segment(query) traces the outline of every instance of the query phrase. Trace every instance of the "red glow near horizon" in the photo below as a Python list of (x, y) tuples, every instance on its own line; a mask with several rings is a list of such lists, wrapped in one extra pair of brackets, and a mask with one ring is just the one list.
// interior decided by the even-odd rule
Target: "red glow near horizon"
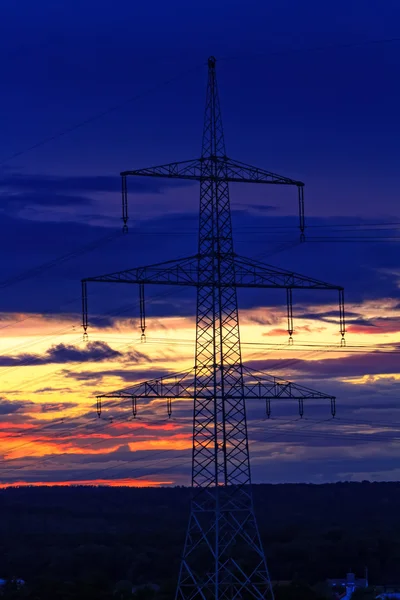
[(38, 487), (42, 486), (47, 487), (57, 487), (90, 486), (97, 487), (101, 486), (114, 487), (135, 487), (139, 488), (148, 487), (157, 487), (174, 485), (173, 480), (163, 481), (144, 480), (126, 478), (122, 478), (117, 480), (97, 479), (89, 480), (57, 482), (48, 482), (38, 481), (34, 482), (18, 481), (6, 484), (0, 483), (0, 489), (24, 487)]

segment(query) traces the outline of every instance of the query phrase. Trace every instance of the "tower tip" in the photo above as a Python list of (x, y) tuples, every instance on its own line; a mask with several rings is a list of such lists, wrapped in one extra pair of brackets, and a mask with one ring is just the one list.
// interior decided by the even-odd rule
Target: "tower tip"
[(208, 59), (208, 67), (211, 68), (215, 68), (216, 60), (217, 59), (213, 56), (210, 56)]

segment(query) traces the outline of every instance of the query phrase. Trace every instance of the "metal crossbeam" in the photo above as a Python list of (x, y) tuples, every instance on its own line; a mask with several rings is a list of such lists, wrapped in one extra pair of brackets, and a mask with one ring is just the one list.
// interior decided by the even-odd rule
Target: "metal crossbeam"
[(174, 400), (193, 401), (192, 504), (177, 586), (176, 600), (273, 600), (273, 592), (253, 508), (245, 400), (264, 400), (269, 418), (273, 399), (298, 401), (300, 417), (304, 410), (304, 401), (330, 401), (332, 416), (335, 410), (335, 398), (300, 385), (249, 369), (242, 363), (237, 300), (237, 288), (287, 289), (288, 330), (291, 337), (293, 330), (292, 289), (339, 290), (339, 317), (342, 340), (345, 332), (344, 301), (343, 288), (292, 272), (281, 270), (234, 254), (229, 193), (229, 182), (297, 186), (301, 239), (304, 240), (304, 182), (287, 178), (227, 157), (216, 79), (215, 58), (208, 59), (208, 81), (201, 157), (193, 160), (122, 172), (122, 214), (125, 231), (128, 219), (127, 177), (132, 176), (162, 177), (200, 182), (200, 215), (198, 253), (185, 259), (137, 268), (85, 279), (82, 283), (83, 326), (85, 334), (88, 326), (87, 282), (135, 283), (139, 285), (141, 333), (145, 334), (144, 286), (148, 284), (191, 286), (197, 289), (195, 367), (190, 371), (148, 381), (97, 398), (99, 415), (102, 401), (107, 398), (130, 399), (134, 418), (138, 410), (138, 401), (166, 400), (170, 417)]
[[(196, 378), (195, 369), (186, 372), (174, 374), (150, 380), (119, 390), (97, 396), (97, 411), (100, 416), (102, 407), (102, 399), (128, 399), (132, 401), (132, 410), (135, 418), (137, 413), (137, 400), (166, 400), (168, 415), (172, 415), (172, 405), (170, 401), (209, 400), (212, 395), (210, 391), (206, 390), (201, 393), (196, 393)], [(239, 385), (231, 388), (230, 393), (224, 396), (225, 401), (236, 401), (241, 399), (244, 392), (246, 400), (261, 400), (268, 401), (280, 399), (298, 400), (300, 416), (303, 416), (304, 409), (303, 400), (329, 400), (331, 404), (331, 412), (334, 417), (336, 397), (312, 389), (268, 374), (259, 372), (243, 365), (243, 387)], [(270, 415), (270, 403), (266, 405), (268, 418)]]
[[(195, 398), (195, 370), (183, 373), (179, 373), (164, 377), (152, 379), (120, 390), (98, 395), (98, 399), (115, 398), (158, 399), (172, 399), (191, 400)], [(246, 400), (259, 399), (282, 399), (280, 398), (309, 400), (320, 399), (334, 400), (335, 397), (277, 377), (265, 373), (261, 374), (243, 365), (243, 379)], [(229, 396), (225, 394), (225, 398), (232, 399), (238, 398), (242, 392), (242, 386), (237, 386), (231, 388)], [(208, 390), (202, 394), (196, 394), (197, 399), (207, 399), (212, 395)]]
[(284, 288), (299, 289), (322, 290), (343, 290), (342, 286), (332, 284), (290, 271), (279, 269), (245, 257), (235, 256), (236, 287), (261, 288)]
[(290, 343), (292, 343), (293, 325), (293, 310), (292, 289), (339, 291), (339, 316), (340, 330), (343, 346), (345, 331), (344, 292), (343, 287), (328, 283), (303, 275), (274, 267), (234, 254), (230, 259), (230, 279), (224, 280), (218, 277), (218, 273), (206, 268), (203, 272), (199, 272), (198, 266), (201, 255), (196, 255), (185, 258), (93, 277), (82, 280), (82, 289), (83, 327), (86, 336), (88, 324), (88, 312), (87, 283), (91, 282), (139, 284), (140, 290), (140, 312), (141, 338), (145, 340), (144, 285), (152, 284), (204, 288), (203, 294), (207, 294), (210, 288), (238, 288), (287, 289), (287, 306), (288, 330)]
[(174, 261), (174, 260), (147, 266), (134, 268), (126, 270), (98, 276), (85, 278), (82, 282), (91, 282), (149, 284), (166, 285), (193, 286), (197, 286), (197, 266), (198, 260), (197, 256), (192, 256), (187, 258)]
[(195, 255), (186, 258), (142, 267), (138, 267), (126, 270), (98, 276), (85, 278), (83, 282), (106, 282), (142, 284), (172, 285), (197, 287), (202, 286), (208, 287), (213, 284), (216, 288), (234, 286), (238, 288), (260, 288), (271, 289), (282, 288), (324, 290), (343, 290), (343, 287), (328, 283), (290, 271), (279, 269), (247, 258), (234, 255), (232, 261), (234, 281), (213, 280), (213, 273), (208, 271), (199, 279), (198, 267), (199, 255)]
[[(200, 182), (205, 181), (232, 183), (254, 183), (278, 185), (290, 185), (300, 187), (304, 186), (303, 182), (294, 180), (239, 161), (236, 161), (225, 156), (217, 156), (213, 155), (187, 161), (175, 162), (142, 169), (124, 171), (120, 173), (123, 178), (129, 176), (145, 176), (175, 179), (198, 181)], [(203, 168), (207, 161), (211, 161), (216, 165), (212, 172)]]

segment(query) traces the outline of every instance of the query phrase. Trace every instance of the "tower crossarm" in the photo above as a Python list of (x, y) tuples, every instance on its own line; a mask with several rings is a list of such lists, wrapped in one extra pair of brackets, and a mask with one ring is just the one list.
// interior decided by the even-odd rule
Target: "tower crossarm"
[[(138, 176), (157, 177), (198, 181), (208, 181), (206, 180), (243, 183), (255, 183), (272, 184), (291, 185), (303, 187), (304, 183), (300, 181), (294, 180), (242, 162), (231, 159), (227, 157), (212, 156), (206, 157), (191, 160), (174, 162), (146, 168), (125, 171), (121, 172), (121, 177), (132, 176)], [(215, 169), (211, 170), (204, 168), (204, 164), (208, 162), (215, 163)]]
[(139, 169), (123, 171), (121, 174), (122, 178), (129, 176), (136, 176), (155, 177), (190, 180), (198, 181), (201, 177), (201, 159), (192, 159), (190, 160), (174, 162), (156, 166)]
[(330, 290), (343, 290), (343, 287), (332, 284), (290, 271), (280, 269), (240, 256), (235, 256), (235, 262), (236, 286), (240, 287), (281, 288), (292, 288), (307, 289)]
[(235, 183), (251, 183), (296, 186), (298, 191), (299, 223), (301, 234), (301, 241), (305, 240), (304, 193), (304, 183), (245, 163), (228, 158), (224, 153), (224, 144), (222, 143), (212, 148), (203, 149), (203, 155), (199, 158), (139, 169), (125, 171), (121, 172), (122, 192), (122, 217), (124, 225), (123, 231), (127, 231), (128, 213), (128, 197), (127, 176), (139, 176), (176, 179), (192, 181), (199, 181), (202, 186)]
[(98, 276), (85, 278), (82, 282), (105, 282), (147, 284), (189, 285), (194, 286), (198, 284), (197, 263), (197, 256), (192, 256), (182, 259), (168, 261), (147, 266), (139, 267)]
[(278, 288), (286, 289), (287, 293), (287, 316), (289, 339), (290, 345), (293, 340), (292, 336), (294, 328), (293, 323), (293, 306), (292, 289), (318, 290), (334, 290), (338, 291), (339, 324), (339, 329), (341, 336), (341, 345), (345, 346), (345, 336), (346, 330), (344, 300), (344, 287), (332, 284), (293, 272), (275, 268), (269, 265), (243, 257), (235, 255), (235, 286), (242, 288)]
[(320, 290), (339, 290), (339, 312), (340, 330), (343, 346), (345, 332), (344, 293), (343, 287), (328, 283), (293, 272), (275, 268), (269, 265), (243, 257), (235, 255), (233, 259), (233, 267), (234, 279), (226, 281), (214, 279), (215, 273), (206, 270), (200, 273), (198, 268), (199, 260), (199, 255), (194, 255), (186, 258), (159, 263), (87, 278), (82, 281), (83, 330), (86, 338), (88, 323), (87, 282), (121, 283), (139, 284), (140, 320), (143, 340), (145, 336), (146, 323), (145, 314), (144, 286), (149, 284), (164, 285), (188, 286), (206, 289), (211, 286), (215, 288), (274, 288), (287, 290), (288, 329), (290, 342), (292, 341), (293, 325), (293, 313), (292, 290), (297, 289)]
[(299, 187), (303, 187), (305, 183), (274, 173), (270, 172), (264, 169), (254, 166), (230, 158), (224, 157), (224, 165), (227, 175), (227, 181), (231, 182), (246, 183), (253, 183), (286, 185), (290, 185)]
[[(161, 284), (188, 286), (214, 285), (219, 288), (228, 285), (223, 282), (214, 281), (208, 278), (202, 278), (199, 282), (198, 273), (198, 254), (189, 257), (111, 273), (103, 275), (85, 278), (82, 282), (111, 282), (145, 284)], [(293, 272), (284, 270), (239, 256), (235, 256), (235, 282), (229, 282), (229, 286), (243, 287), (286, 288), (300, 288), (326, 290), (342, 290), (342, 287)]]
[(159, 263), (148, 266), (140, 267), (93, 277), (89, 277), (82, 280), (82, 322), (84, 334), (84, 340), (87, 340), (88, 318), (88, 301), (87, 286), (88, 282), (120, 283), (139, 284), (140, 327), (141, 331), (141, 340), (145, 342), (146, 318), (144, 288), (146, 284), (193, 286), (198, 285), (198, 260), (197, 256), (191, 256), (186, 258)]
[(190, 399), (193, 398), (194, 382), (194, 368), (192, 370), (164, 376), (165, 377), (156, 378), (139, 383), (133, 386), (112, 392), (97, 396), (97, 398), (129, 398), (133, 397), (140, 398), (186, 398)]
[[(225, 398), (226, 402), (235, 401), (243, 397), (243, 391), (247, 400), (297, 400), (301, 408), (300, 413), (302, 417), (303, 400), (330, 400), (332, 413), (334, 415), (335, 397), (324, 393), (250, 368), (243, 365), (244, 388), (240, 385), (232, 386)], [(139, 383), (130, 387), (97, 396), (97, 409), (100, 416), (101, 412), (101, 399), (115, 398), (120, 399), (132, 399), (135, 412), (136, 410), (136, 401), (141, 400), (209, 400), (212, 392), (205, 390), (195, 393), (195, 368), (190, 371), (173, 374)], [(168, 409), (170, 414), (171, 404)]]
[(299, 384), (294, 383), (248, 367), (243, 364), (243, 373), (245, 385), (246, 397), (250, 399), (254, 398), (269, 399), (287, 398), (308, 400), (319, 399), (335, 400), (334, 396), (323, 393)]

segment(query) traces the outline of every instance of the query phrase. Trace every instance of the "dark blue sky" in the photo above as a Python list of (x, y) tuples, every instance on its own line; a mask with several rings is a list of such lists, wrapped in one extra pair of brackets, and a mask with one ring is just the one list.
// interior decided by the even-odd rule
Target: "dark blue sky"
[[(203, 65), (208, 54), (216, 54), (228, 155), (306, 182), (306, 213), (309, 217), (335, 217), (329, 222), (399, 220), (397, 174), (400, 157), (399, 84), (400, 43), (361, 45), (365, 42), (396, 37), (400, 8), (397, 2), (374, 3), (338, 2), (329, 7), (313, 0), (305, 3), (289, 2), (207, 2), (195, 7), (187, 2), (140, 4), (128, 2), (70, 2), (59, 5), (43, 1), (34, 6), (27, 0), (17, 5), (10, 2), (3, 3), (0, 48), (5, 58), (0, 67), (2, 82), (0, 160), (143, 92), (144, 96), (77, 130), (3, 164), (0, 179), (3, 211), (11, 218), (23, 219), (24, 234), (15, 239), (14, 226), (5, 221), (4, 253), (9, 248), (13, 257), (3, 266), (7, 274), (41, 263), (104, 233), (86, 225), (118, 226), (120, 207), (118, 174), (121, 170), (198, 156), (200, 147), (206, 71)], [(133, 222), (146, 219), (149, 229), (181, 231), (190, 215), (197, 216), (197, 188), (155, 188), (149, 181), (135, 184), (141, 193), (130, 199)], [(248, 224), (273, 224), (272, 217), (297, 213), (294, 194), (238, 186), (232, 189), (232, 208), (246, 211)], [(341, 274), (335, 271), (337, 249), (331, 253), (332, 246), (324, 246), (314, 274), (321, 276), (324, 265), (336, 281)], [(116, 261), (90, 260), (95, 272), (130, 266), (116, 248)], [(141, 237), (139, 246), (133, 243), (134, 264), (157, 260)], [(254, 255), (261, 251), (243, 232), (236, 247), (242, 253)], [(364, 246), (350, 249), (360, 262), (371, 259), (371, 251)], [(275, 211), (252, 212), (249, 205), (275, 205)], [(303, 272), (308, 270), (307, 250), (302, 250), (303, 263), (291, 265)], [(261, 245), (267, 239), (293, 239), (268, 232), (259, 238)], [(169, 236), (162, 241), (174, 256), (177, 243)], [(384, 254), (390, 262), (391, 251), (374, 248), (373, 257)], [(56, 233), (52, 232), (50, 222), (59, 222)], [(195, 240), (186, 244), (189, 251), (195, 248)], [(177, 77), (175, 81), (163, 86), (162, 81)], [(327, 51), (308, 49), (335, 46)], [(336, 46), (361, 43), (354, 48)], [(349, 245), (338, 251), (348, 254)]]
[[(221, 59), (218, 69), (229, 154), (306, 181), (310, 189), (309, 208), (316, 213), (338, 214), (350, 211), (349, 201), (356, 212), (391, 214), (395, 209), (395, 183), (399, 153), (399, 124), (398, 120), (400, 43), (308, 52), (309, 48), (395, 37), (400, 8), (396, 1), (374, 2), (337, 2), (329, 6), (319, 2), (204, 2), (197, 6), (187, 2), (139, 4), (128, 2), (69, 2), (55, 5), (49, 1), (33, 5), (28, 0), (19, 3), (3, 2), (1, 50), (4, 59), (0, 71), (2, 83), (1, 107), (2, 123), (1, 156), (5, 156), (140, 93), (203, 62), (210, 53)], [(102, 119), (9, 164), (37, 173), (109, 175), (136, 164), (156, 163), (199, 154), (201, 124), (204, 99), (204, 72), (196, 71)]]

